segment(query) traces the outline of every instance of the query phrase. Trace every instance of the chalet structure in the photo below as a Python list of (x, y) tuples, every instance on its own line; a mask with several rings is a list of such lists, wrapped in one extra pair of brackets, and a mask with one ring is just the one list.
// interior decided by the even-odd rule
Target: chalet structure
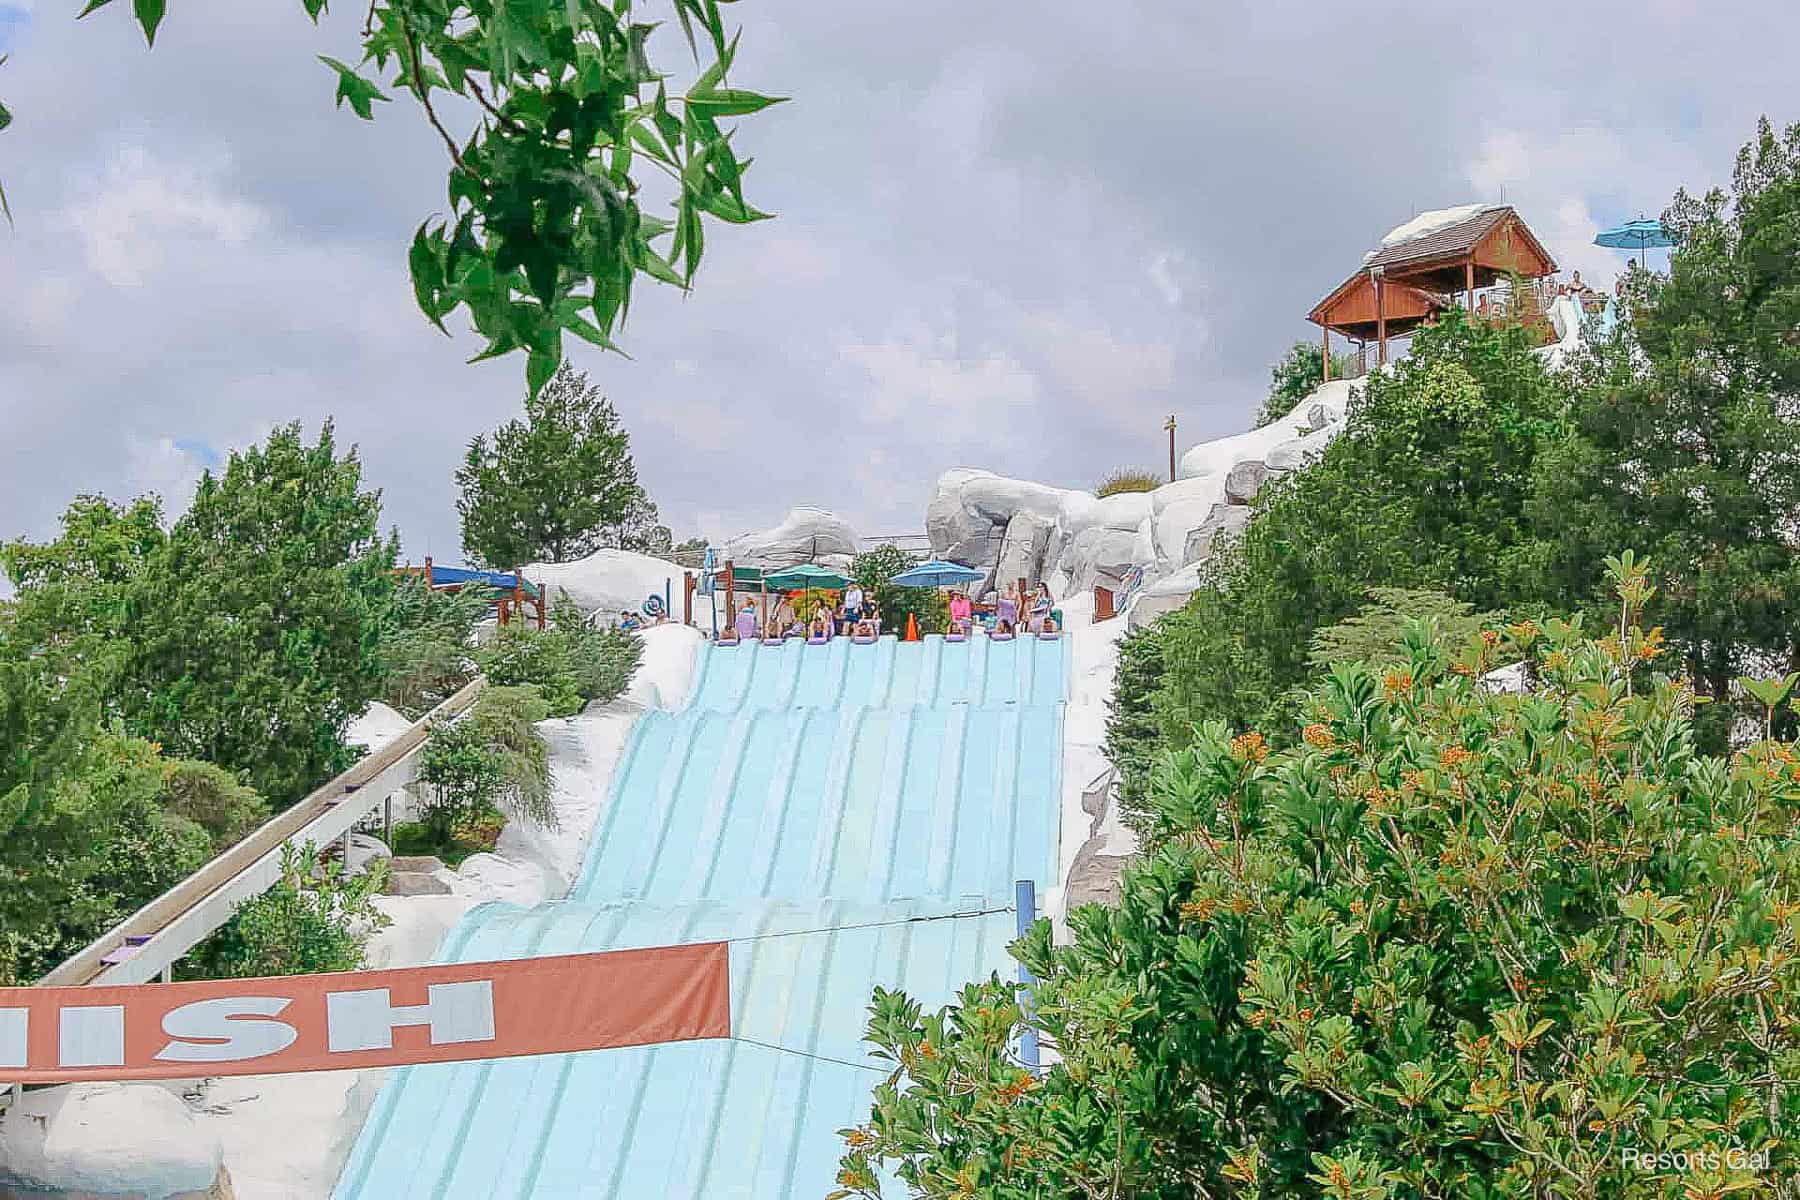
[(1358, 344), (1377, 343), (1380, 363), (1386, 364), (1388, 337), (1405, 336), (1455, 304), (1459, 292), (1472, 312), (1477, 292), (1514, 273), (1529, 281), (1554, 274), (1558, 268), (1546, 249), (1510, 205), (1470, 205), (1424, 213), (1389, 233), (1378, 248), (1365, 256), (1362, 266), (1314, 307), (1307, 318), (1321, 327), (1325, 379), (1331, 378), (1330, 334), (1335, 330)]

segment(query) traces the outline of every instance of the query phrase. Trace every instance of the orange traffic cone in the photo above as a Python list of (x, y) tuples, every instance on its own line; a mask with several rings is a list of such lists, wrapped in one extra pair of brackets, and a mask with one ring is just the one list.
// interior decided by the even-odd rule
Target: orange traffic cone
[(909, 612), (904, 640), (908, 642), (916, 642), (920, 640), (916, 620), (915, 614)]

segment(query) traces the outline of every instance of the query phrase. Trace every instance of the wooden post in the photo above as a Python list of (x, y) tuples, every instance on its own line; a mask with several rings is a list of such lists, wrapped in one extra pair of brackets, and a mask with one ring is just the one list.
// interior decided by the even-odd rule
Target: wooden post
[(1322, 325), (1322, 376), (1324, 382), (1330, 382), (1332, 378), (1332, 368), (1329, 337), (1329, 325)]
[(1169, 474), (1170, 482), (1175, 482), (1177, 470), (1176, 461), (1176, 416), (1171, 413), (1165, 426), (1169, 436)]
[(427, 555), (424, 559), (424, 577), (428, 592), (433, 587), (433, 560), (431, 556)]
[(392, 850), (393, 807), (392, 802), (393, 797), (391, 793), (384, 800), (384, 831), (383, 842)]
[(734, 593), (735, 573), (733, 560), (725, 560), (725, 576), (726, 618), (728, 623), (735, 625), (737, 612)]
[(1465, 260), (1465, 275), (1466, 309), (1471, 316), (1474, 310), (1474, 298), (1473, 257), (1472, 255)]
[(693, 571), (684, 571), (684, 597), (683, 620), (684, 625), (693, 626), (693, 598), (696, 587), (696, 579)]
[(538, 589), (537, 608), (537, 627), (540, 632), (544, 630), (546, 626), (547, 597), (544, 586), (540, 584)]
[(1386, 329), (1384, 275), (1380, 268), (1376, 268), (1373, 273), (1373, 277), (1377, 308), (1378, 364), (1384, 366), (1387, 361), (1387, 333)]

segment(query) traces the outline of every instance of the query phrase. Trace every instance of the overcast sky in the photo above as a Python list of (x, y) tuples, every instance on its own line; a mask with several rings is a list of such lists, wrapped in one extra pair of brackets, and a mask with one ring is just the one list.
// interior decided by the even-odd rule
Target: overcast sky
[[(1386, 230), (1423, 209), (1489, 199), (1515, 203), (1565, 267), (1608, 279), (1620, 256), (1587, 245), (1597, 227), (1661, 209), (1676, 187), (1722, 183), (1758, 115), (1800, 120), (1790, 63), (1800, 12), (1791, 2), (1332, 5), (1274, 0), (1065, 2), (747, 0), (726, 10), (745, 27), (734, 82), (793, 98), (745, 123), (736, 146), (756, 158), (747, 197), (779, 219), (743, 229), (713, 226), (693, 296), (645, 283), (623, 336), (632, 361), (578, 347), (574, 355), (624, 415), (642, 479), (677, 535), (724, 536), (774, 523), (791, 503), (825, 504), (869, 534), (919, 531), (932, 479), (960, 464), (1085, 487), (1116, 467), (1165, 463), (1164, 418), (1177, 413), (1183, 445), (1247, 427), (1277, 355), (1313, 330), (1302, 317)], [(451, 474), (467, 440), (520, 409), (523, 359), (466, 367), (475, 339), (444, 340), (415, 310), (404, 264), (411, 229), (443, 205), (443, 151), (403, 98), (368, 124), (334, 108), (322, 52), (354, 61), (361, 6), (343, 1), (316, 31), (296, 0), (174, 0), (152, 53), (118, 4), (76, 23), (80, 0), (0, 0), (0, 95), (17, 120), (0, 138), (0, 171), (18, 226), (0, 234), (0, 537), (47, 534), (73, 494), (160, 492), (179, 509), (201, 467), (284, 421), (337, 419), (414, 556), (460, 557)], [(686, 46), (669, 33), (659, 62), (678, 67)]]

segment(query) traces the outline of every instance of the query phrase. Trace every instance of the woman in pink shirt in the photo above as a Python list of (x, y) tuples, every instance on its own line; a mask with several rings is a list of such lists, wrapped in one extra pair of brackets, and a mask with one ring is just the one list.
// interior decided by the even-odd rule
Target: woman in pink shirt
[(949, 601), (949, 612), (953, 631), (967, 634), (972, 616), (972, 604), (966, 593), (954, 592)]

